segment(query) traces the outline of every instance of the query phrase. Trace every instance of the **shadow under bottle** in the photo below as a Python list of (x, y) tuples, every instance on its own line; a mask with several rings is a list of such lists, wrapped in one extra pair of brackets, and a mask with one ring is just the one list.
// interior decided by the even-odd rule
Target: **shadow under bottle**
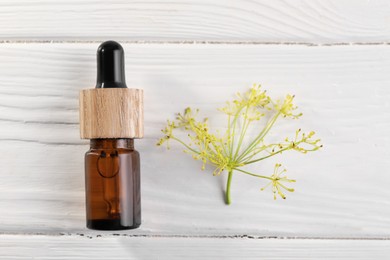
[(141, 207), (140, 184), (140, 160), (139, 153), (134, 148), (134, 139), (120, 138), (122, 139), (91, 139), (90, 144), (90, 149), (85, 155), (86, 204), (87, 222), (87, 227), (91, 229), (104, 230), (112, 230), (131, 229), (139, 227), (141, 223)]

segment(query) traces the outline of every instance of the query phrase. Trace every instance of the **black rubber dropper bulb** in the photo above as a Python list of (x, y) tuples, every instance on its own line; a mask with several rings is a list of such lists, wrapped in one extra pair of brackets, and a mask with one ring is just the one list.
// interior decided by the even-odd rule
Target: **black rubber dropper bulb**
[(106, 41), (101, 44), (98, 48), (97, 53), (97, 81), (96, 88), (127, 88), (125, 80), (124, 50), (120, 44), (114, 41)]

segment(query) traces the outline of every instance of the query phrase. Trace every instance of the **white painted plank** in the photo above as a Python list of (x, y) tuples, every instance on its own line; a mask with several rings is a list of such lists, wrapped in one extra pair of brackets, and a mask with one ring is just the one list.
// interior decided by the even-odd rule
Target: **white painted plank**
[(315, 43), (354, 42), (388, 42), (390, 38), (390, 3), (386, 0), (369, 1), (365, 0), (275, 0), (271, 1), (263, 0), (250, 1), (218, 0), (210, 1), (206, 0), (142, 1), (117, 0), (113, 1), (85, 0), (62, 0), (58, 1), (42, 0), (25, 1), (21, 0), (2, 0), (0, 4), (0, 40), (104, 40), (110, 38), (118, 40), (143, 41), (245, 41), (272, 42), (304, 42)]
[[(389, 96), (390, 48), (386, 46), (350, 46), (316, 47), (294, 46), (228, 45), (141, 45), (125, 44), (128, 85), (145, 88), (145, 110), (146, 138), (135, 143), (141, 153), (142, 173), (143, 224), (140, 230), (129, 232), (136, 234), (244, 234), (266, 236), (366, 237), (390, 237), (389, 180), (390, 123)], [(0, 228), (1, 232), (88, 233), (84, 227), (84, 199), (83, 154), (89, 146), (79, 140), (78, 123), (78, 90), (95, 85), (95, 44), (1, 44), (0, 49), (0, 152), (1, 156), (0, 207), (7, 212), (0, 215)], [(154, 146), (167, 119), (188, 105), (200, 108), (210, 119), (212, 125), (223, 126), (224, 118), (214, 110), (237, 92), (245, 89), (254, 82), (262, 82), (272, 97), (280, 97), (287, 93), (295, 93), (304, 116), (300, 121), (281, 122), (269, 138), (283, 138), (297, 128), (316, 130), (325, 145), (323, 150), (315, 154), (305, 155), (290, 153), (258, 165), (257, 172), (271, 173), (274, 162), (282, 162), (289, 170), (289, 176), (298, 180), (295, 193), (289, 195), (287, 200), (273, 200), (270, 191), (258, 191), (265, 183), (247, 176), (235, 175), (232, 189), (233, 205), (225, 206), (222, 199), (225, 177), (213, 177), (210, 170), (200, 172), (200, 163), (194, 161), (176, 146), (169, 153)]]
[(234, 239), (224, 238), (195, 238), (121, 237), (96, 237), (92, 238), (75, 236), (20, 236), (1, 235), (0, 240), (0, 259), (12, 260), (17, 259), (97, 259), (125, 259), (129, 260), (136, 259), (217, 259), (295, 259), (299, 260), (318, 259), (346, 260), (367, 259), (373, 260), (380, 259), (387, 259), (390, 252), (390, 241), (382, 240), (361, 241), (351, 240), (311, 240), (289, 239), (285, 240), (277, 239), (258, 239), (238, 238)]

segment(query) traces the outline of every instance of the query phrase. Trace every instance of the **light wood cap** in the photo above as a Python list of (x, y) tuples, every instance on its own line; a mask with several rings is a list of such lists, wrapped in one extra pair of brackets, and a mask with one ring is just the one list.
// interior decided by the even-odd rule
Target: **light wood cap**
[(80, 109), (80, 135), (82, 139), (109, 138), (142, 138), (144, 134), (143, 119), (143, 90), (139, 89), (121, 88), (94, 88), (80, 91), (79, 101)]

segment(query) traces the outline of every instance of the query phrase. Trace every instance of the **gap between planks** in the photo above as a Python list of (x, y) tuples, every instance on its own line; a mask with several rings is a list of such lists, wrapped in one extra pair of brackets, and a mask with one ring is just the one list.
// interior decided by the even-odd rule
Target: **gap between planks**
[(65, 236), (69, 237), (73, 236), (90, 238), (109, 237), (118, 237), (141, 238), (178, 238), (189, 239), (193, 238), (202, 239), (242, 239), (265, 240), (334, 240), (347, 241), (352, 240), (375, 241), (390, 241), (390, 237), (318, 237), (316, 236), (312, 237), (290, 236), (262, 236), (241, 234), (233, 235), (170, 235), (148, 234), (140, 234), (118, 233), (109, 233), (110, 231), (106, 233), (98, 233), (98, 231), (91, 231), (95, 233), (84, 233), (80, 232), (72, 233), (68, 233), (62, 232), (56, 233), (30, 232), (32, 233), (12, 232), (0, 232), (0, 237), (20, 235), (18, 236), (42, 236), (61, 237)]
[[(390, 45), (390, 41), (380, 42), (347, 42), (325, 43), (298, 42), (279, 42), (249, 41), (208, 41), (206, 40), (202, 41), (188, 40), (178, 41), (174, 41), (138, 40), (117, 40), (123, 44), (191, 44), (198, 45), (196, 44), (225, 45), (286, 45), (290, 46), (293, 45), (314, 47), (329, 46), (373, 46)], [(56, 44), (60, 43), (69, 44), (75, 43), (73, 44), (97, 44), (103, 42), (100, 40), (0, 40), (0, 44)]]

